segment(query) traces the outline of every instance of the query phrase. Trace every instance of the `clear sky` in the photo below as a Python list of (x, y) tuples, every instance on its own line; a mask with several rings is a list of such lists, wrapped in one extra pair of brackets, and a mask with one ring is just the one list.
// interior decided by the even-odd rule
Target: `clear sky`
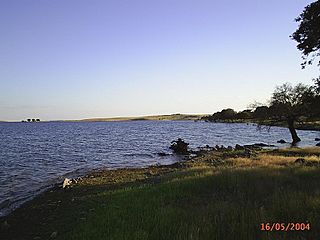
[(311, 78), (320, 75), (316, 67), (309, 67), (301, 71), (301, 54), (296, 48), (296, 43), (289, 38), (298, 26), (294, 20), (307, 4), (314, 1), (297, 0), (158, 0), (0, 0), (0, 120), (21, 120), (27, 118), (40, 118), (44, 120), (73, 119), (96, 117), (131, 116), (176, 113), (211, 113), (229, 107), (239, 110), (245, 109), (249, 104), (255, 101), (265, 102), (269, 97), (275, 86), (287, 82), (312, 84)]

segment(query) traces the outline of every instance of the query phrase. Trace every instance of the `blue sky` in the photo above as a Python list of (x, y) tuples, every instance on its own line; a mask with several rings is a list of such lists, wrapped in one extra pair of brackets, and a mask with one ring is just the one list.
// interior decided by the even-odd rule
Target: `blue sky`
[(308, 67), (303, 71), (300, 66), (302, 56), (296, 48), (296, 43), (289, 38), (297, 27), (294, 19), (310, 1), (298, 0), (245, 0), (241, 1), (231, 0), (222, 1), (206, 0), (73, 0), (0, 0), (0, 120), (17, 120), (36, 117), (44, 120), (73, 119), (96, 117), (131, 116), (176, 113), (211, 113), (229, 107), (239, 110), (245, 109), (249, 104), (255, 101), (266, 102), (275, 86), (287, 82), (312, 84), (311, 79), (319, 75), (319, 70), (315, 67)]

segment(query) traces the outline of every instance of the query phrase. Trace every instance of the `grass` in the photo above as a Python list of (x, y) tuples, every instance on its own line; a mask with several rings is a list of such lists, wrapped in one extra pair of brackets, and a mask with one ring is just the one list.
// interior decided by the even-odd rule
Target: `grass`
[[(0, 239), (48, 239), (52, 238), (63, 239), (191, 239), (318, 239), (320, 235), (320, 165), (306, 165), (294, 163), (297, 155), (286, 155), (287, 153), (302, 154), (307, 162), (319, 162), (320, 147), (311, 149), (285, 150), (258, 153), (253, 159), (239, 157), (225, 158), (220, 152), (211, 152), (177, 167), (168, 167), (100, 172), (90, 175), (80, 183), (67, 190), (57, 189), (46, 193), (27, 204), (6, 219), (10, 227), (1, 231)], [(260, 231), (260, 223), (310, 223), (311, 227), (310, 231), (268, 232)]]
[[(251, 119), (227, 119), (225, 120), (217, 120), (218, 122), (231, 123), (250, 123), (259, 124), (265, 126), (270, 126), (268, 127), (274, 126), (283, 127), (287, 128), (288, 126), (286, 121), (279, 121), (271, 120), (265, 119), (267, 120)], [(296, 129), (303, 130), (311, 130), (320, 131), (320, 121), (315, 119), (315, 120), (306, 121), (300, 122), (296, 122), (295, 125)]]
[(131, 117), (125, 117), (105, 118), (92, 118), (80, 120), (77, 121), (92, 122), (96, 122), (115, 121), (130, 121), (149, 120), (157, 121), (160, 120), (174, 121), (185, 120), (199, 120), (202, 116), (206, 116), (205, 115), (197, 114), (170, 114), (166, 115), (155, 115), (151, 116)]
[(277, 154), (290, 156), (309, 156), (311, 155), (320, 156), (320, 154), (319, 147), (310, 147), (306, 148), (292, 148), (282, 149), (278, 149), (274, 151)]

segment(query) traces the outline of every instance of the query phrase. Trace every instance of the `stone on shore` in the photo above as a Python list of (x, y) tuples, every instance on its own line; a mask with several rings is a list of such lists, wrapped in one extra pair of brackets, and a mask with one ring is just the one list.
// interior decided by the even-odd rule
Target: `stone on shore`
[(71, 186), (72, 182), (72, 180), (68, 178), (65, 178), (63, 182), (62, 188), (64, 188), (62, 189), (69, 187), (67, 186)]
[(242, 146), (238, 144), (235, 145), (235, 150), (243, 150), (246, 149)]
[(170, 149), (172, 149), (174, 153), (178, 154), (185, 155), (189, 154), (189, 150), (188, 147), (189, 143), (187, 143), (180, 138), (177, 139), (179, 140), (172, 141), (171, 144)]

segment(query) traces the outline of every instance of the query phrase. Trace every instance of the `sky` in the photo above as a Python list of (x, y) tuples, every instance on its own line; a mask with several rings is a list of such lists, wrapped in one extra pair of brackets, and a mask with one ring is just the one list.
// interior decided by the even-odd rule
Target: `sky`
[(28, 118), (38, 118), (45, 120), (79, 119), (98, 117), (133, 116), (179, 113), (212, 113), (225, 108), (232, 108), (238, 111), (245, 109), (253, 102), (266, 102), (276, 86), (286, 82), (312, 84), (312, 78), (319, 76), (319, 71), (314, 65), (301, 70), (301, 53), (297, 50), (295, 42), (289, 37), (299, 25), (294, 20), (311, 1), (297, 0), (219, 0), (50, 0), (0, 0), (0, 120), (17, 121)]

